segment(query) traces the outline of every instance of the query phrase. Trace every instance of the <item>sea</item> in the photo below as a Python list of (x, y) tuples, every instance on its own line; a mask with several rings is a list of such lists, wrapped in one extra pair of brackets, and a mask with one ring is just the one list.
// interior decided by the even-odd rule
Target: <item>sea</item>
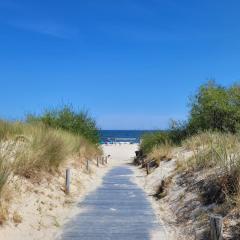
[(142, 136), (147, 133), (155, 132), (155, 130), (100, 130), (100, 133), (101, 143), (105, 143), (120, 142), (124, 142), (139, 143)]

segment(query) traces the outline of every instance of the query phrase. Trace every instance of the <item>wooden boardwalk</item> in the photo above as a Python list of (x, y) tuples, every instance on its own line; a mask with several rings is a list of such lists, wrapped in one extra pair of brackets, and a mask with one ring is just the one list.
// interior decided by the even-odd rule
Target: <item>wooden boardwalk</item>
[(102, 186), (92, 193), (87, 196), (84, 201), (79, 204), (79, 207), (83, 209), (82, 213), (77, 216), (64, 227), (64, 231), (60, 239), (65, 240), (127, 240), (146, 240), (151, 239), (150, 235), (153, 230), (159, 227), (157, 223), (151, 206), (147, 200), (144, 192), (135, 184), (130, 181), (132, 171), (129, 166), (115, 167), (105, 176)]

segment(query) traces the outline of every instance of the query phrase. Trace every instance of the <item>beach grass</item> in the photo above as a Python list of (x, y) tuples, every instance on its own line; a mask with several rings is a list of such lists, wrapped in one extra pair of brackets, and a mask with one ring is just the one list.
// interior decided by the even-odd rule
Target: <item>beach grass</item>
[(240, 137), (236, 134), (225, 133), (215, 132), (205, 132), (200, 134), (195, 135), (185, 141), (183, 145), (187, 149), (192, 151), (193, 155), (189, 158), (178, 168), (182, 171), (198, 171), (203, 170), (208, 171), (212, 169), (214, 173), (211, 177), (211, 183), (217, 185), (225, 195), (225, 200), (232, 204), (240, 206), (240, 163)]
[(148, 158), (156, 161), (157, 164), (160, 165), (160, 162), (163, 160), (170, 160), (172, 157), (173, 146), (170, 144), (166, 142), (166, 143), (161, 144), (153, 147), (153, 148), (148, 155)]
[(52, 128), (41, 123), (34, 123), (10, 122), (1, 120), (0, 123), (0, 201), (3, 196), (3, 188), (7, 185), (9, 177), (17, 175), (22, 177), (31, 178), (38, 176), (41, 179), (43, 175), (42, 173), (46, 172), (53, 174), (58, 171), (63, 164), (70, 159), (75, 162), (82, 161), (93, 158), (98, 155), (102, 154), (99, 145), (91, 142), (81, 135), (72, 133), (61, 129)]

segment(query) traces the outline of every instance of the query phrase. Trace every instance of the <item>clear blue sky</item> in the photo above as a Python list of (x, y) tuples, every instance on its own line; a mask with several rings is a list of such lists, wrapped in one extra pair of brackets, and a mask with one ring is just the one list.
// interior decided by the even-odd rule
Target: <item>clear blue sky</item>
[(61, 103), (71, 103), (76, 107), (85, 107), (95, 116), (100, 126), (104, 129), (149, 129), (163, 128), (167, 126), (169, 118), (183, 119), (187, 117), (187, 100), (189, 95), (193, 94), (198, 86), (210, 78), (214, 78), (221, 84), (228, 85), (239, 80), (240, 76), (240, 26), (240, 1), (208, 0), (195, 1), (189, 0), (90, 0), (83, 1), (75, 0), (43, 0), (39, 1), (25, 0), (0, 0), (0, 79), (1, 83), (0, 102), (0, 117), (13, 119), (22, 118), (28, 112), (38, 113), (46, 107), (52, 107)]

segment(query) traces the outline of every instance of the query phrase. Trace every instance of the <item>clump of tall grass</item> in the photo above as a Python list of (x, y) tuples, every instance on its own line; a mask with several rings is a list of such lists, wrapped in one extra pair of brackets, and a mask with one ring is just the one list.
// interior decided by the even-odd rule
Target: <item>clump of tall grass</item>
[(0, 194), (2, 190), (7, 182), (8, 178), (10, 174), (10, 168), (8, 164), (7, 165), (6, 157), (2, 154), (0, 154)]
[(65, 145), (64, 139), (58, 136), (57, 132), (51, 130), (41, 126), (33, 128), (32, 134), (28, 136), (28, 140), (20, 145), (22, 146), (19, 147), (16, 154), (16, 158), (13, 165), (14, 172), (21, 175), (28, 176), (36, 170), (43, 170), (50, 171), (54, 169), (57, 169), (60, 165), (65, 159), (68, 153), (66, 143)]
[(9, 154), (8, 156), (9, 150), (8, 152), (9, 148), (6, 146), (5, 145), (4, 152), (0, 147), (0, 225), (1, 225), (7, 220), (8, 216), (8, 201), (5, 200), (7, 194), (3, 194), (3, 192), (8, 192), (7, 188), (6, 188), (8, 181), (10, 177), (11, 171), (11, 165), (9, 161), (8, 162)]
[(3, 140), (12, 139), (13, 136), (17, 136), (22, 134), (23, 130), (22, 128), (22, 124), (19, 122), (8, 122), (0, 119), (0, 141)]
[(173, 148), (170, 144), (166, 142), (166, 143), (155, 146), (153, 148), (149, 154), (148, 153), (148, 158), (155, 160), (158, 165), (160, 165), (160, 162), (163, 160), (170, 160), (172, 157), (172, 152)]
[[(1, 128), (1, 137), (0, 141), (1, 145), (0, 150), (4, 153), (11, 145), (12, 149), (7, 153), (9, 165), (11, 167), (11, 171), (15, 174), (24, 175), (22, 176), (30, 177), (34, 175), (36, 171), (48, 171), (52, 172), (58, 169), (61, 164), (67, 159), (71, 157), (80, 158), (92, 157), (95, 155), (99, 154), (98, 145), (90, 142), (85, 138), (79, 135), (76, 135), (61, 129), (53, 129), (41, 123), (28, 124), (26, 123), (12, 123), (1, 121), (0, 130)], [(84, 155), (83, 157), (82, 150), (85, 149)]]
[(203, 169), (214, 169), (215, 176), (212, 176), (211, 182), (220, 186), (225, 195), (226, 199), (227, 199), (235, 204), (239, 204), (239, 208), (240, 206), (240, 164), (240, 140), (239, 136), (227, 133), (211, 132), (206, 132), (201, 134), (192, 136), (192, 137), (185, 141), (184, 146), (189, 149), (193, 152), (193, 156), (188, 159), (185, 163), (185, 170), (189, 170), (193, 171)]
[(193, 151), (193, 156), (189, 160), (192, 164), (193, 167), (197, 168), (201, 168), (217, 166), (221, 167), (223, 169), (229, 169), (229, 166), (233, 164), (235, 166), (238, 162), (238, 156), (240, 153), (239, 149), (240, 145), (239, 137), (236, 135), (224, 133), (212, 132), (206, 132), (193, 136), (184, 141), (183, 146), (187, 149)]

